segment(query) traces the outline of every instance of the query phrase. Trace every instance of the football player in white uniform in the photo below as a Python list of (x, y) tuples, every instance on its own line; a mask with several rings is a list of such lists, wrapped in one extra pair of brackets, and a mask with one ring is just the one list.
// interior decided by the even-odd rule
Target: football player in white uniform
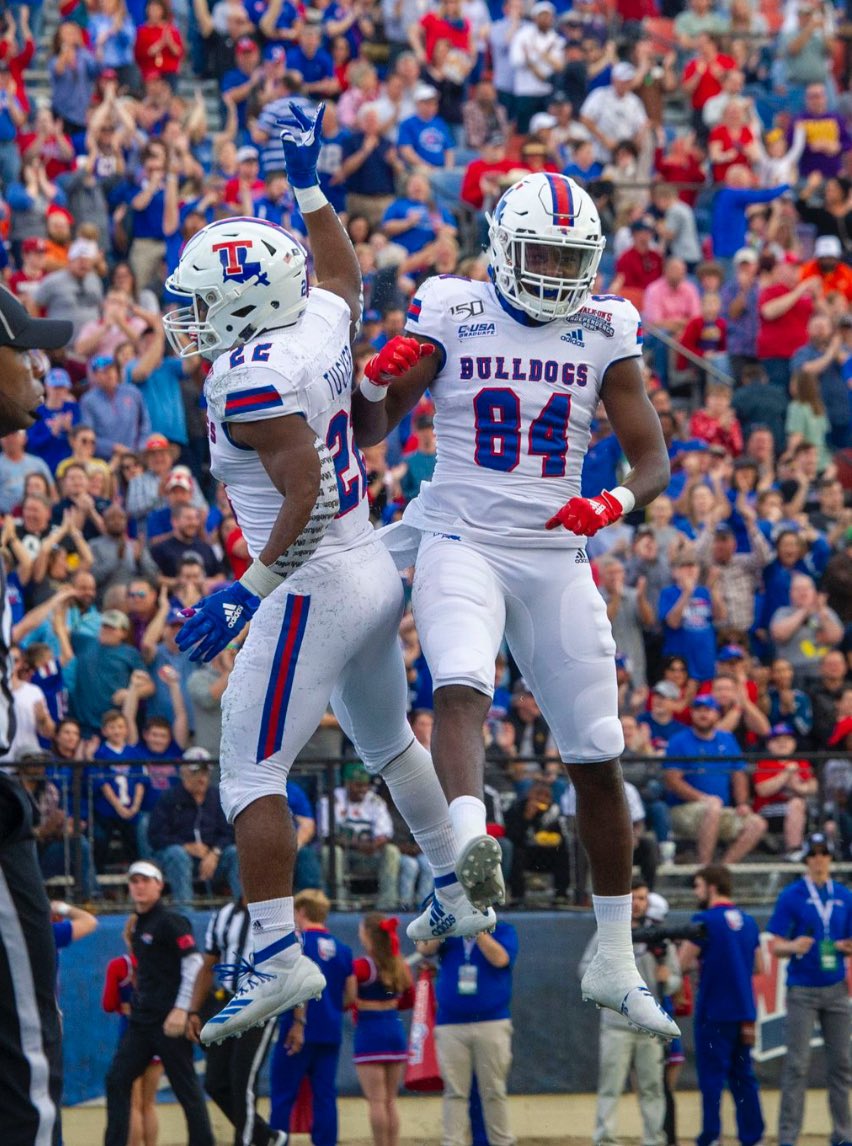
[[(369, 523), (364, 462), (354, 445), (350, 421), (352, 373), (351, 335), (360, 321), (361, 277), (355, 253), (343, 227), (319, 188), (315, 166), (321, 143), (322, 108), (313, 119), (294, 107), (297, 124), (282, 131), (289, 178), (308, 228), (319, 286), (309, 291), (304, 248), (280, 226), (248, 218), (231, 218), (208, 225), (187, 243), (168, 289), (191, 298), (191, 305), (164, 318), (169, 338), (182, 356), (199, 352), (215, 360), (205, 384), (212, 471), (224, 484), (254, 561), (242, 578), (188, 610), (177, 642), (196, 659), (211, 659), (254, 617), (222, 701), (221, 794), (224, 810), (235, 827), (241, 874), (256, 943), (253, 963), (226, 972), (242, 972), (241, 989), (201, 1031), (202, 1042), (220, 1041), (322, 992), (325, 980), (316, 965), (303, 956), (294, 929), (292, 883), (296, 838), (284, 794), (289, 767), (331, 704), (369, 771), (381, 774), (435, 872), (437, 885), (454, 885), (455, 846), (446, 800), (427, 751), (415, 740), (405, 717), (407, 684), (397, 630), (403, 607), (402, 585), (392, 559)], [(447, 923), (447, 933), (472, 934), (495, 925), (495, 914), (466, 905)]]
[[(584, 997), (624, 1013), (631, 1023), (652, 1035), (670, 1038), (679, 1032), (645, 988), (634, 961), (631, 939), (631, 828), (618, 759), (624, 745), (618, 718), (613, 639), (603, 600), (595, 587), (584, 550), (586, 537), (653, 499), (668, 485), (669, 464), (658, 418), (646, 396), (639, 368), (642, 342), (639, 314), (620, 297), (591, 295), (605, 241), (592, 199), (567, 177), (542, 173), (527, 176), (504, 193), (489, 224), (491, 282), (472, 282), (447, 274), (425, 281), (410, 304), (406, 331), (371, 360), (353, 407), (357, 442), (366, 446), (382, 439), (430, 388), (434, 401), (438, 459), (433, 479), (406, 508), (402, 522), (386, 531), (386, 541), (403, 566), (417, 552), (413, 602), (417, 630), (433, 677), (435, 706), (434, 759), (446, 792), (459, 849), (456, 869), (462, 886), (477, 907), (503, 900), (497, 843), (487, 835), (482, 791), (484, 760), (482, 729), (493, 691), (495, 657), (504, 634), (515, 659), (535, 694), (577, 791), (579, 830), (591, 864), (601, 946), (582, 983)], [(600, 398), (632, 468), (624, 485), (590, 499), (579, 497), (582, 465)], [(462, 888), (438, 891), (448, 910)]]

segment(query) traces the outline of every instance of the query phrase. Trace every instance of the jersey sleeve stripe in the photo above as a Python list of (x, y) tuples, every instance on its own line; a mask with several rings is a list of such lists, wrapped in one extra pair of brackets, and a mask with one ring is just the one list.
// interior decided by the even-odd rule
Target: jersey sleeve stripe
[(411, 302), (408, 309), (407, 316), (412, 321), (418, 321), (421, 313), (422, 307), (420, 300), (415, 297)]
[(227, 396), (225, 410), (226, 414), (235, 413), (240, 411), (266, 409), (274, 406), (283, 404), (280, 396), (275, 388), (271, 386), (266, 386), (247, 390), (237, 391)]

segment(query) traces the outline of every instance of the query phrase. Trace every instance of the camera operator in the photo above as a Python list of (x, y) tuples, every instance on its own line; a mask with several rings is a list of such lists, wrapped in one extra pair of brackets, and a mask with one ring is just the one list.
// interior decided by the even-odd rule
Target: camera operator
[[(0, 1086), (5, 1146), (28, 1146), (59, 1141), (62, 1080), (61, 1036), (55, 992), (56, 958), (49, 904), (45, 893), (33, 835), (34, 806), (19, 782), (0, 772), (0, 1060), (3, 1064), (3, 1078)], [(41, 382), (46, 360), (39, 350), (58, 349), (70, 340), (73, 330), (71, 322), (33, 319), (15, 297), (4, 289), (0, 289), (0, 437), (32, 426), (44, 395)], [(16, 732), (10, 680), (11, 610), (7, 601), (4, 565), (0, 559), (0, 755), (7, 752)]]
[(720, 1109), (723, 1090), (727, 1084), (734, 1100), (740, 1146), (755, 1146), (763, 1136), (764, 1126), (758, 1086), (750, 1052), (755, 1040), (756, 1007), (751, 976), (762, 972), (758, 922), (733, 904), (731, 872), (723, 865), (707, 865), (694, 874), (693, 889), (700, 911), (692, 919), (706, 928), (705, 938), (685, 942), (680, 950), (680, 965), (684, 974), (700, 962), (700, 977), (695, 1010), (694, 1035), (697, 1075), (702, 1098), (703, 1124), (695, 1146), (711, 1146), (721, 1139)]
[[(598, 1096), (594, 1144), (617, 1141), (615, 1124), (618, 1103), (631, 1068), (635, 1068), (637, 1091), (643, 1125), (643, 1146), (655, 1146), (661, 1141), (665, 1114), (663, 1079), (663, 1044), (630, 1027), (625, 1017), (610, 1010), (601, 1010)], [(634, 942), (636, 962), (648, 988), (658, 1001), (678, 991), (682, 979), (677, 953), (672, 942), (659, 936), (654, 943)], [(636, 931), (647, 922), (649, 890), (645, 881), (637, 876), (632, 885), (632, 926)], [(579, 973), (581, 978), (597, 951), (597, 931), (592, 937), (580, 962)]]

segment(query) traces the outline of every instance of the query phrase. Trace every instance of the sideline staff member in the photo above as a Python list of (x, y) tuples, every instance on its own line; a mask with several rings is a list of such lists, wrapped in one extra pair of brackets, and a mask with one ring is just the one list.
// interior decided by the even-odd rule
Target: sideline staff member
[[(59, 1141), (62, 1082), (62, 1054), (59, 1016), (55, 993), (56, 957), (48, 900), (44, 888), (32, 833), (34, 808), (19, 782), (0, 772), (0, 1108), (3, 1112), (3, 1146), (46, 1146)], [(31, 427), (44, 394), (40, 379), (44, 369), (28, 351), (59, 349), (69, 341), (74, 330), (70, 321), (33, 319), (11, 293), (0, 287), (0, 436)], [(0, 755), (7, 752), (15, 733), (10, 677), (11, 614), (7, 601), (4, 565), (0, 559)]]
[(197, 950), (190, 923), (185, 917), (165, 907), (162, 902), (163, 878), (159, 869), (151, 862), (137, 861), (128, 870), (130, 895), (138, 918), (131, 934), (131, 948), (136, 960), (136, 984), (131, 1003), (129, 1022), (106, 1077), (107, 1121), (104, 1146), (126, 1146), (130, 1129), (131, 1085), (142, 1074), (153, 1056), (158, 1055), (187, 1120), (189, 1146), (215, 1146), (203, 1091), (193, 1065), (193, 1045), (185, 1035), (194, 983), (203, 961)]
[(831, 879), (832, 850), (830, 842), (823, 833), (813, 833), (805, 843), (806, 875), (781, 891), (766, 930), (773, 934), (772, 951), (778, 957), (788, 957), (786, 1042), (787, 1048), (782, 1074), (778, 1140), (781, 1146), (795, 1146), (802, 1125), (814, 1022), (818, 1018), (824, 1039), (830, 1115), (832, 1124), (831, 1143), (852, 1141), (849, 1094), (852, 1081), (850, 1004), (845, 976), (845, 957), (852, 954), (852, 892)]
[(518, 954), (518, 935), (512, 924), (499, 920), (493, 933), (482, 932), (474, 938), (452, 938), (417, 943), (417, 950), (425, 956), (439, 955), (440, 967), (436, 982), (437, 1013), (435, 1039), (440, 1072), (444, 1082), (442, 1143), (446, 1146), (464, 1146), (468, 1139), (469, 1105), (472, 1077), (475, 1072), (488, 1141), (493, 1146), (514, 1146), (515, 1140), (509, 1127), (506, 1083), (511, 1065), (511, 1025), (512, 968)]
[(686, 940), (680, 950), (681, 969), (686, 973), (700, 960), (700, 978), (695, 1010), (694, 1037), (697, 1074), (702, 1098), (702, 1130), (696, 1141), (697, 1146), (711, 1146), (721, 1139), (720, 1109), (723, 1090), (727, 1084), (734, 1100), (740, 1146), (755, 1146), (763, 1137), (764, 1125), (757, 1082), (750, 1053), (755, 1039), (756, 1012), (752, 976), (762, 970), (758, 922), (733, 904), (731, 873), (725, 865), (707, 865), (694, 874), (693, 889), (700, 909), (691, 922), (705, 926), (705, 937), (697, 944)]

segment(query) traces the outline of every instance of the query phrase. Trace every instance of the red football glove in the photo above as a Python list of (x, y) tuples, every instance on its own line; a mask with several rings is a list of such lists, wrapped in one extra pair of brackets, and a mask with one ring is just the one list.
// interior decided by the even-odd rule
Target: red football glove
[(387, 342), (384, 347), (365, 364), (364, 373), (367, 379), (377, 386), (387, 386), (397, 377), (403, 374), (416, 365), (421, 358), (429, 356), (435, 352), (435, 345), (428, 343), (422, 343), (413, 337), (403, 336), (396, 336)]
[(595, 535), (600, 529), (613, 523), (621, 517), (624, 511), (623, 506), (610, 492), (605, 490), (594, 498), (575, 497), (571, 499), (552, 517), (546, 522), (546, 530), (555, 529), (561, 525), (575, 534), (589, 537)]

